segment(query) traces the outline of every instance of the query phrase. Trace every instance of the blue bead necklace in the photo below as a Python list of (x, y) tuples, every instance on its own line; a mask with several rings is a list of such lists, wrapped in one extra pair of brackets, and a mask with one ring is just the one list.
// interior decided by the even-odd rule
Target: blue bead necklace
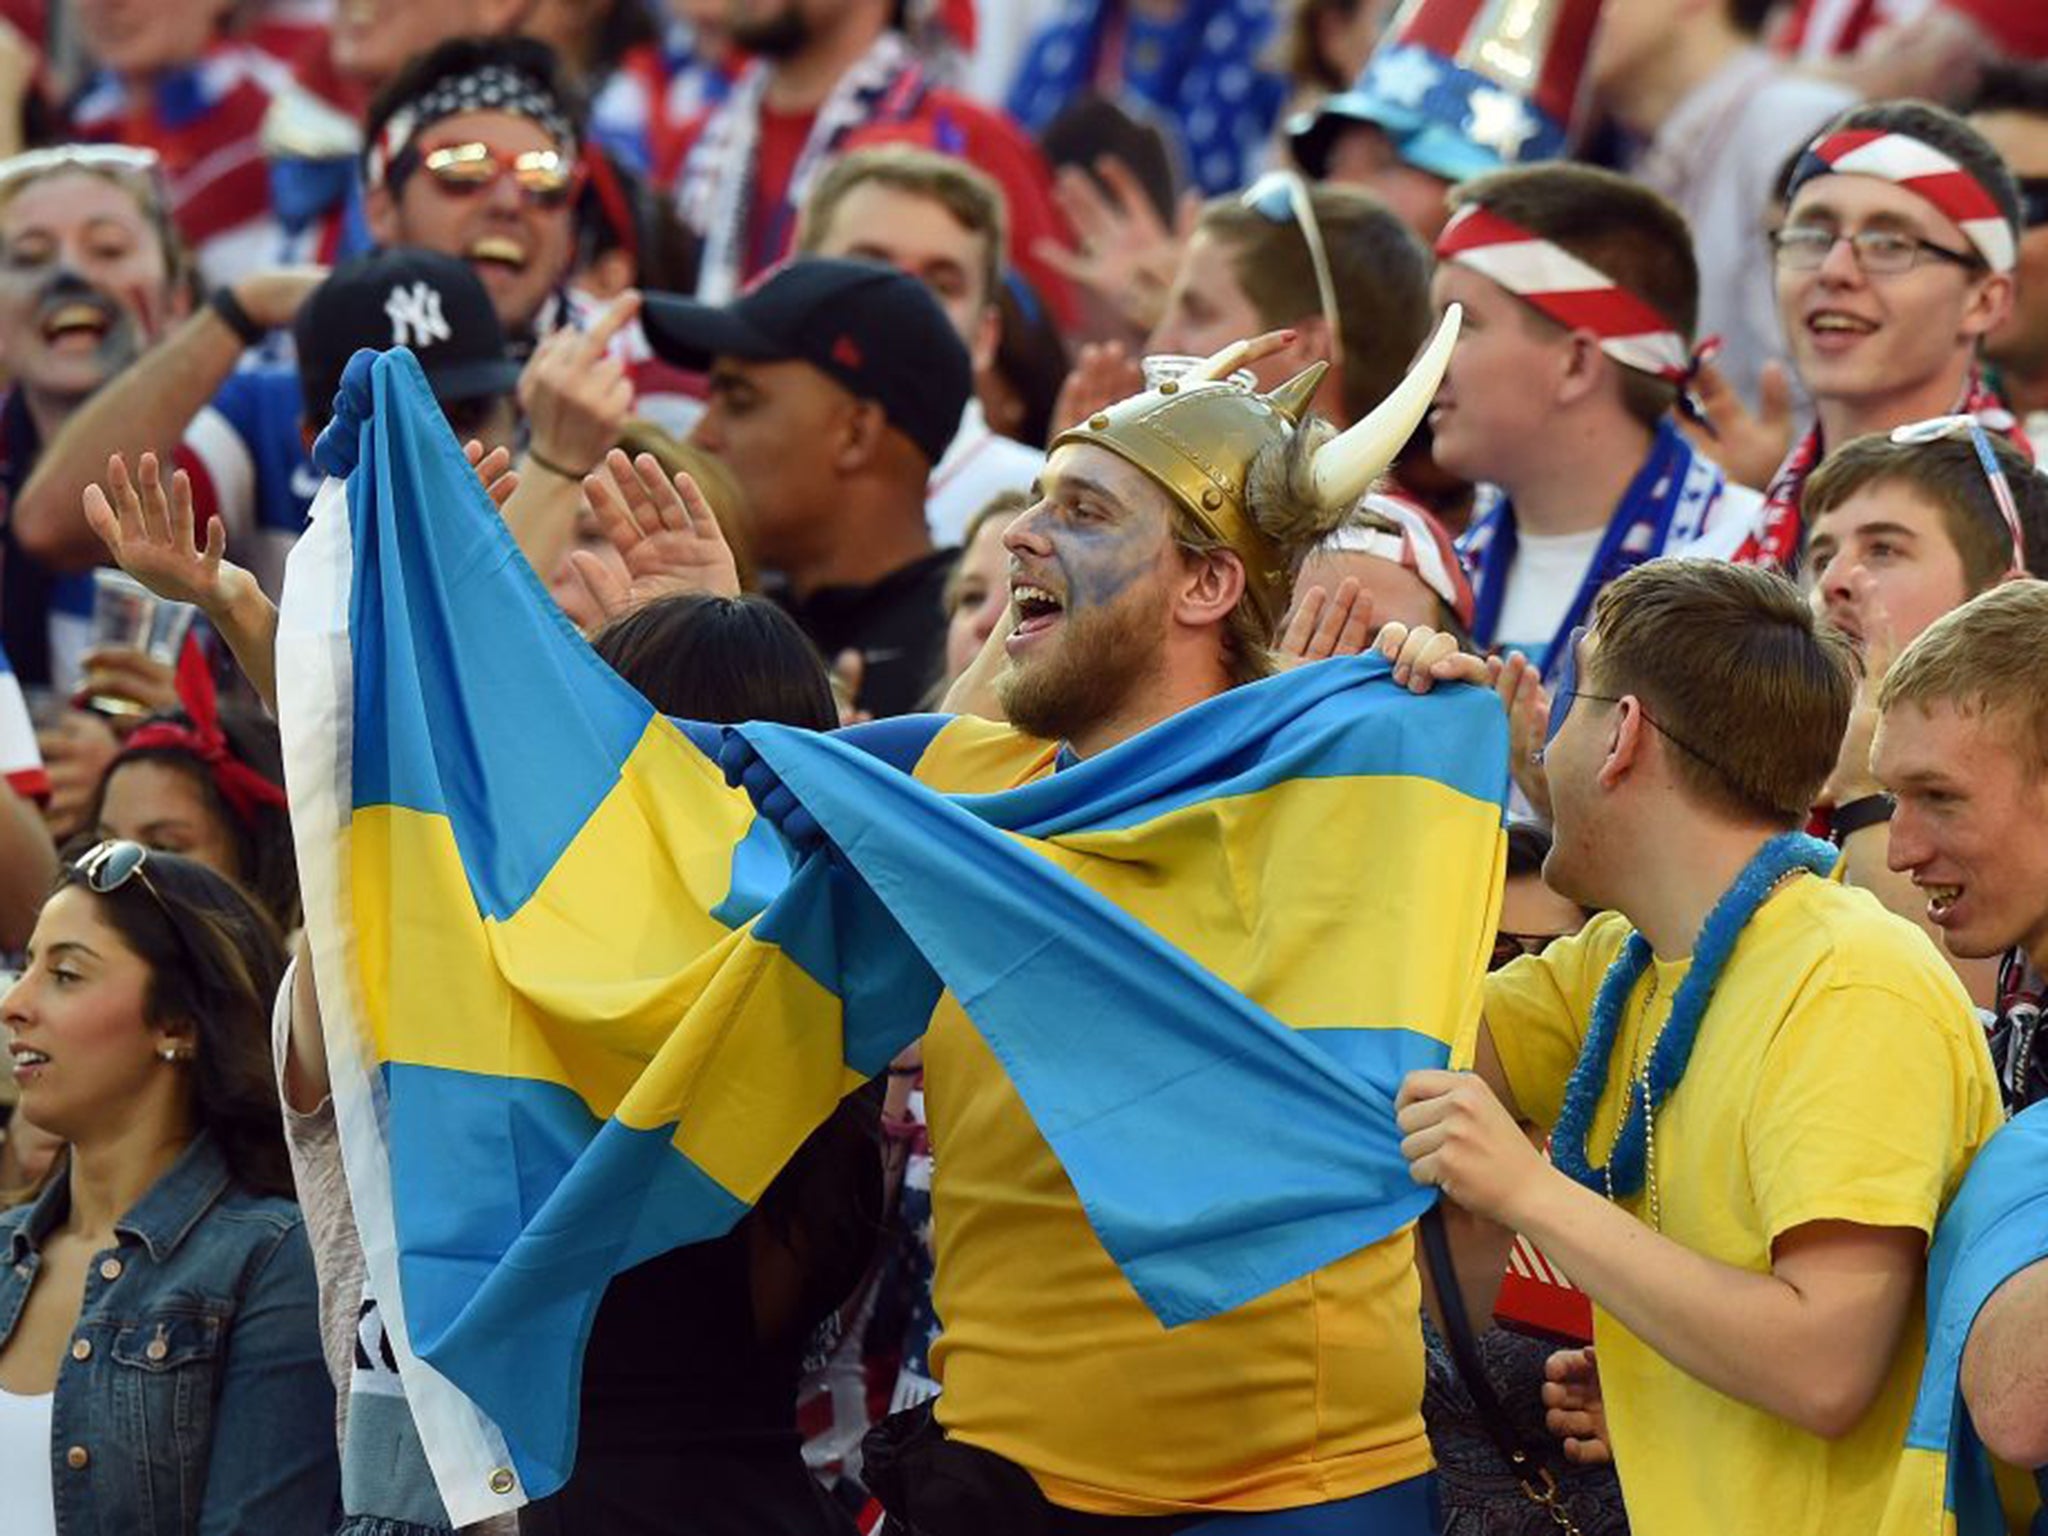
[(1799, 833), (1785, 833), (1766, 842), (1708, 914), (1695, 947), (1692, 963), (1674, 996), (1670, 1013), (1640, 1074), (1632, 1077), (1625, 1096), (1623, 1122), (1606, 1165), (1596, 1168), (1589, 1160), (1588, 1140), (1594, 1110), (1606, 1086), (1627, 1000), (1652, 959), (1651, 945), (1637, 932), (1632, 932), (1604, 978), (1594, 1004), (1589, 1031), (1568, 1085), (1552, 1139), (1552, 1162), (1575, 1181), (1612, 1199), (1633, 1196), (1643, 1188), (1652, 1118), (1683, 1077), (1702, 1021), (1728, 960), (1744, 928), (1782, 879), (1798, 870), (1825, 874), (1840, 856), (1832, 845)]

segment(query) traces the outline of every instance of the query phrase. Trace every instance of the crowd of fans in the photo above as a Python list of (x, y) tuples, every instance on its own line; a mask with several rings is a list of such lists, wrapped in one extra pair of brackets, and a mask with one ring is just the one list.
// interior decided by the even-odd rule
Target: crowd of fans
[[(1457, 1276), (1328, 1265), (1326, 1295), (1179, 1357), (1152, 1351), (1095, 1271), (1031, 1246), (1092, 1239), (1045, 1223), (1003, 1252), (933, 1189), (1060, 1177), (1007, 1159), (1002, 1114), (928, 1116), (918, 1047), (843, 1101), (732, 1231), (619, 1274), (586, 1346), (575, 1470), (557, 1492), (467, 1528), (530, 1532), (1176, 1531), (1406, 1489), (1328, 1531), (1898, 1532), (1934, 1237), (1974, 1158), (2048, 1091), (2048, 535), (2048, 15), (2032, 0), (984, 0), (5, 0), (0, 18), (0, 949), (14, 1068), (0, 1088), (0, 1531), (402, 1536), (451, 1528), (365, 1276), (330, 1084), (277, 717), (283, 572), (323, 480), (314, 452), (359, 349), (408, 348), (540, 585), (606, 663), (667, 716), (828, 730), (929, 712), (989, 717), (1050, 745), (1030, 773), (1103, 753), (1211, 694), (1379, 648), (1409, 688), (1489, 687), (1509, 721), (1508, 857), (1475, 1071), (1411, 1076), (1397, 1107), (1415, 1177), (1444, 1189)], [(1222, 371), (1308, 435), (1370, 419), (1451, 312), (1457, 335), (1427, 414), (1368, 493), (1265, 537), (1269, 571), (1226, 531), (1153, 549), (1131, 519), (1161, 471), (1119, 444), (1131, 396), (1161, 401), (1242, 340)], [(1985, 1303), (1961, 1360), (1962, 1396), (2005, 1477), (2009, 1529), (2048, 1529), (2028, 1473), (2048, 1465), (2048, 1265), (2033, 1261)], [(1055, 1286), (1029, 1363), (990, 1352), (947, 1265)], [(937, 1418), (984, 1457), (939, 1468), (902, 1425)], [(1321, 848), (1331, 893), (1375, 883), (1373, 847)], [(1055, 1341), (1094, 1337), (1104, 1394)], [(159, 645), (134, 608), (197, 618)], [(1835, 845), (1766, 863), (1795, 828)]]

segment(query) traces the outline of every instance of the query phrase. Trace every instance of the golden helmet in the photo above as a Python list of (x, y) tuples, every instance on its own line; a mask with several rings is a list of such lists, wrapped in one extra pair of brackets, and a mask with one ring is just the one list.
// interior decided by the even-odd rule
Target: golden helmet
[[(1116, 404), (1055, 436), (1052, 445), (1091, 444), (1118, 455), (1146, 474), (1202, 529), (1238, 554), (1245, 567), (1248, 592), (1269, 627), (1284, 613), (1294, 566), (1323, 531), (1277, 528), (1251, 495), (1252, 467), (1266, 449), (1287, 444), (1308, 418), (1308, 407), (1329, 365), (1319, 361), (1266, 395), (1226, 377), (1252, 354), (1257, 342), (1241, 341), (1172, 379)], [(1317, 449), (1311, 465), (1313, 501), (1338, 515), (1364, 494), (1405, 444), (1430, 406), (1456, 340), (1462, 311), (1454, 304), (1409, 374), (1370, 414)]]

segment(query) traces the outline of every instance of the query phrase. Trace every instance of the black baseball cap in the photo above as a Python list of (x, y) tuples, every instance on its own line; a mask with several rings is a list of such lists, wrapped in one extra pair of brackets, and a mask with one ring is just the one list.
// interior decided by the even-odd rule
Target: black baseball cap
[(358, 348), (410, 347), (442, 407), (515, 392), (520, 369), (508, 350), (503, 328), (481, 279), (465, 260), (436, 252), (401, 248), (376, 252), (338, 264), (302, 306), (293, 324), (306, 417), (315, 423), (327, 420), (346, 365)]
[(953, 439), (973, 387), (971, 356), (937, 302), (921, 282), (885, 264), (855, 259), (805, 256), (782, 267), (729, 305), (717, 306), (671, 295), (647, 294), (640, 321), (655, 353), (680, 367), (703, 371), (718, 355), (763, 362), (803, 361), (822, 371), (856, 396), (879, 403), (889, 421), (935, 465)]

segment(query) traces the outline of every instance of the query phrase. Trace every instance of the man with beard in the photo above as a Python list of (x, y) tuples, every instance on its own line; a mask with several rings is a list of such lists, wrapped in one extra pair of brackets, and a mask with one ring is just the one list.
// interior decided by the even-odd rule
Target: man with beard
[[(133, 367), (189, 309), (188, 255), (171, 224), (156, 161), (147, 151), (83, 146), (31, 152), (0, 164), (0, 335), (11, 384), (0, 410), (0, 486), (7, 508), (0, 561), (0, 616), (6, 650), (24, 684), (70, 687), (77, 679), (90, 624), (92, 582), (85, 573), (100, 557), (89, 552), (76, 562), (54, 558), (53, 529), (20, 492), (50, 442), (94, 395)], [(177, 464), (190, 472), (205, 509), (224, 513), (237, 537), (250, 532), (230, 423), (202, 402), (169, 437)]]
[(737, 0), (730, 41), (754, 58), (726, 99), (687, 134), (678, 190), (685, 221), (705, 241), (697, 296), (722, 303), (791, 250), (800, 209), (815, 178), (836, 153), (870, 143), (906, 141), (958, 155), (991, 176), (1002, 187), (1010, 218), (1010, 258), (1064, 316), (1067, 287), (1031, 253), (1039, 242), (1065, 233), (1051, 200), (1050, 177), (1035, 147), (1009, 120), (964, 96), (935, 85), (892, 20), (892, 0)]

